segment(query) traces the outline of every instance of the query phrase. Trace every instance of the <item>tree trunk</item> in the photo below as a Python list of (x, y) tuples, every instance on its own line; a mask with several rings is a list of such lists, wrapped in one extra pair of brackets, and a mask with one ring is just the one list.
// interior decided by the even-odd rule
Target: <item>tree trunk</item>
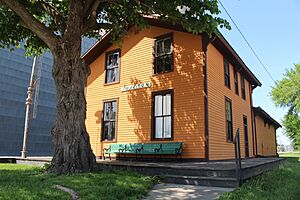
[(54, 57), (53, 70), (52, 72), (56, 87), (57, 97), (57, 109), (55, 125), (52, 130), (52, 140), (54, 148), (54, 153), (51, 166), (49, 170), (56, 173), (65, 173), (88, 172), (92, 170), (95, 165), (95, 158), (90, 145), (89, 136), (87, 132), (85, 124), (86, 114), (86, 103), (84, 91), (86, 84), (89, 68), (83, 62), (80, 57), (81, 47), (81, 36), (70, 36), (70, 35), (61, 41), (57, 46), (56, 52), (52, 52)]

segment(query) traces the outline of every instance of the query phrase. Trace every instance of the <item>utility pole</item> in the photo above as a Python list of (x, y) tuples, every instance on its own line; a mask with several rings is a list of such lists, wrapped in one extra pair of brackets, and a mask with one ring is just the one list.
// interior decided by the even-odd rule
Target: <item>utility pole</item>
[(30, 118), (30, 113), (32, 102), (33, 93), (34, 87), (34, 75), (37, 62), (37, 58), (38, 57), (34, 56), (32, 68), (31, 74), (30, 81), (27, 93), (28, 94), (26, 100), (26, 110), (25, 119), (24, 132), (23, 141), (23, 145), (21, 153), (21, 157), (24, 158), (28, 157), (27, 156), (27, 143), (28, 133)]

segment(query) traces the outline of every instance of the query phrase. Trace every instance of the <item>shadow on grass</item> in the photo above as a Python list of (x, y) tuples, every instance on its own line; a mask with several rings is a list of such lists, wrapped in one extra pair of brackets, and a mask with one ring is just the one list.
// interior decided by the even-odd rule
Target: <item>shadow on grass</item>
[(152, 181), (150, 177), (146, 177), (135, 173), (121, 171), (119, 172), (110, 172), (88, 173), (68, 175), (62, 175), (48, 174), (41, 172), (40, 168), (24, 166), (20, 166), (11, 164), (0, 164), (0, 199), (70, 199), (69, 195), (59, 190), (52, 188), (52, 186), (56, 184), (64, 186), (74, 190), (79, 193), (80, 199), (137, 199), (147, 194), (148, 190), (152, 185)]

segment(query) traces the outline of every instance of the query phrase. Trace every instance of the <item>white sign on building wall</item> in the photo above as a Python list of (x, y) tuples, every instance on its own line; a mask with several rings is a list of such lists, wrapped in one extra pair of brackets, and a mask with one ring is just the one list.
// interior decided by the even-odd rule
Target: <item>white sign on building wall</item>
[(129, 85), (127, 86), (121, 87), (121, 91), (124, 92), (132, 90), (144, 88), (148, 88), (152, 86), (152, 83), (150, 82), (145, 82), (147, 83), (142, 83), (133, 85)]

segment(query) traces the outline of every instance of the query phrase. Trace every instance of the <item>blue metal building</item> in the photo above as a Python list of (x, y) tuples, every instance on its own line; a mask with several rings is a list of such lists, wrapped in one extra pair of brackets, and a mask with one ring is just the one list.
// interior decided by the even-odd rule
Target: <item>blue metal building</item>
[[(24, 126), (25, 110), (25, 101), (27, 97), (27, 91), (32, 67), (33, 57), (25, 57), (25, 50), (22, 48), (17, 48), (10, 53), (9, 49), (0, 49), (0, 156), (20, 156), (20, 152), (22, 148)], [(28, 147), (27, 145), (28, 156), (44, 156), (52, 154), (51, 129), (54, 123), (56, 110), (56, 95), (55, 86), (52, 77), (52, 57), (50, 53), (44, 53), (42, 60), (42, 69), (39, 90), (39, 94), (36, 119), (32, 118), (33, 105), (31, 111), (31, 118), (28, 139)], [(83, 45), (83, 52), (96, 41), (95, 40), (85, 39)]]

